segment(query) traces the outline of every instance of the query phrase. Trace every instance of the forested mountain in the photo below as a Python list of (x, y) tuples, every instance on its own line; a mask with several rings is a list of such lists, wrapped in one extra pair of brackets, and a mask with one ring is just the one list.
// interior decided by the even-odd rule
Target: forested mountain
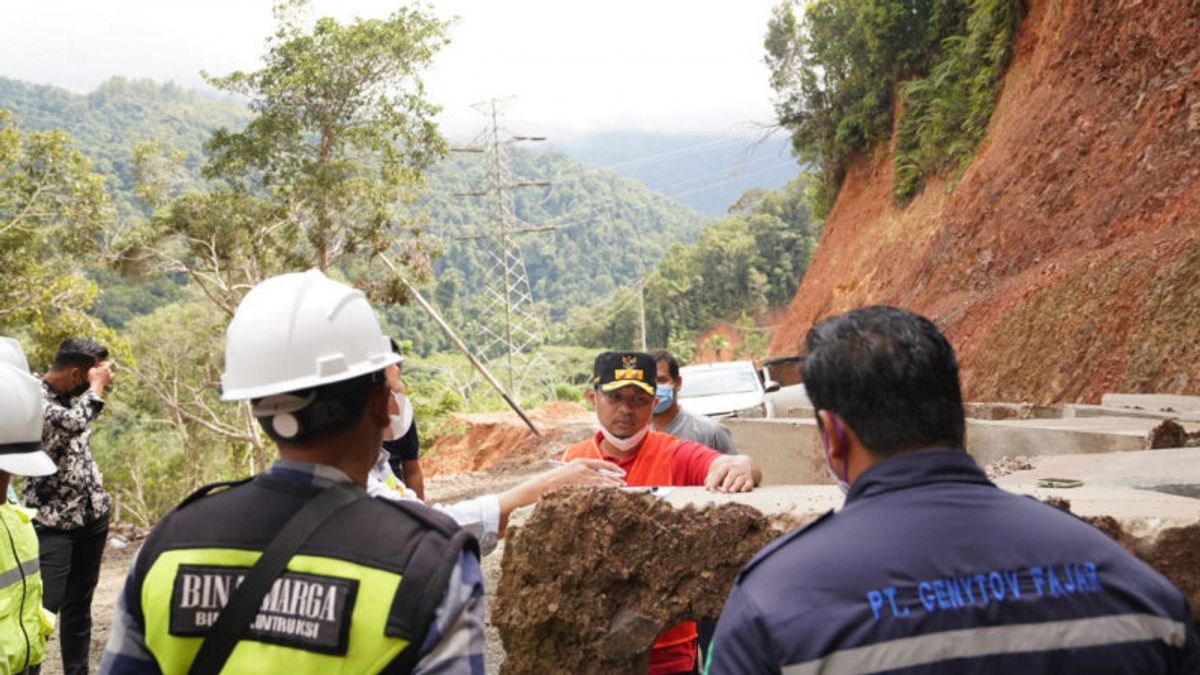
[[(513, 238), (521, 247), (535, 300), (546, 304), (551, 321), (561, 320), (568, 309), (592, 300), (638, 277), (654, 266), (672, 243), (693, 241), (698, 235), (704, 216), (646, 189), (643, 185), (607, 169), (583, 165), (555, 152), (516, 152), (511, 155), (513, 172), (524, 182), (549, 182), (551, 187), (534, 187), (513, 191), (514, 213), (521, 220), (512, 227), (557, 227), (550, 231), (519, 234)], [(488, 197), (461, 197), (453, 194), (478, 190), (487, 183), (486, 165), (477, 155), (452, 156), (431, 171), (429, 196), (419, 207), (430, 220), (429, 232), (442, 239), (446, 254), (434, 264), (440, 278), (455, 269), (462, 277), (453, 283), (471, 292), (480, 291), (490, 264), (490, 250), (497, 246), (494, 208)], [(464, 239), (478, 236), (492, 237), (488, 239)]]
[(722, 217), (747, 190), (781, 188), (797, 174), (798, 166), (791, 154), (789, 139), (780, 134), (763, 139), (750, 135), (726, 136), (702, 135), (669, 135), (640, 132), (607, 132), (551, 144), (574, 159), (606, 167), (643, 183), (651, 189), (712, 217)]
[[(651, 270), (672, 243), (695, 241), (705, 217), (609, 169), (579, 163), (559, 153), (514, 150), (510, 157), (512, 173), (522, 181), (549, 182), (551, 186), (513, 190), (514, 212), (521, 221), (535, 227), (554, 226), (556, 230), (518, 235), (538, 312), (548, 332), (561, 324), (569, 309), (595, 300)], [(10, 109), (18, 126), (29, 129), (59, 128), (67, 132), (105, 178), (122, 219), (137, 219), (145, 215), (133, 193), (135, 178), (130, 152), (137, 141), (150, 140), (184, 151), (188, 168), (194, 171), (204, 161), (204, 145), (215, 127), (241, 128), (250, 114), (236, 103), (215, 100), (173, 85), (113, 78), (88, 95), (78, 95), (56, 88), (0, 79), (0, 108)], [(426, 195), (407, 211), (408, 219), (436, 243), (444, 255), (435, 260), (431, 286), (440, 307), (459, 327), (472, 323), (487, 277), (494, 238), (495, 228), (495, 211), (486, 198), (455, 195), (483, 190), (488, 182), (487, 167), (481, 154), (451, 155), (429, 171)], [(116, 326), (176, 296), (165, 283), (126, 285), (110, 272), (100, 272), (102, 293), (94, 309), (108, 324)], [(392, 308), (388, 313), (393, 323), (418, 337), (413, 346), (423, 354), (449, 347), (440, 333), (413, 308)]]
[(213, 130), (220, 127), (241, 127), (250, 119), (248, 111), (237, 103), (214, 99), (172, 84), (112, 77), (88, 95), (79, 95), (56, 87), (32, 84), (0, 77), (0, 108), (9, 109), (22, 129), (35, 130), (59, 129), (68, 133), (80, 149), (91, 158), (95, 170), (107, 179), (112, 197), (120, 212), (128, 214), (137, 208), (132, 192), (135, 183), (131, 154), (132, 145), (140, 141), (163, 141), (184, 152), (188, 168), (197, 169), (204, 160), (203, 145)]

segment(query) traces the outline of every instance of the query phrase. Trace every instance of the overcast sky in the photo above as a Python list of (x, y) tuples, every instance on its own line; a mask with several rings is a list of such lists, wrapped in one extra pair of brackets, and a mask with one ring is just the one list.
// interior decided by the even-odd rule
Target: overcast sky
[[(451, 44), (436, 57), (435, 67), (427, 76), (430, 98), (445, 108), (441, 118), (445, 131), (454, 137), (473, 136), (484, 122), (470, 104), (494, 97), (508, 98), (508, 126), (515, 131), (549, 134), (560, 138), (604, 130), (637, 130), (674, 133), (754, 134), (753, 125), (771, 122), (771, 97), (761, 44), (772, 0), (438, 0), (432, 3), (435, 15), (460, 18), (450, 30)], [(172, 81), (191, 87), (201, 88), (200, 69), (216, 74), (255, 68), (273, 24), (269, 0), (0, 0), (0, 75), (87, 92), (111, 75)], [(316, 15), (383, 17), (398, 3), (375, 0), (319, 0), (313, 4)]]

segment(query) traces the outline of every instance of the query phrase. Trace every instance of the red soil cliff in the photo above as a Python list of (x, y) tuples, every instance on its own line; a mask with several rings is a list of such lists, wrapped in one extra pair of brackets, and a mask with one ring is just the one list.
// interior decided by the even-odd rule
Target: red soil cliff
[(889, 303), (911, 308), (937, 321), (958, 350), (966, 396), (972, 400), (1095, 401), (1106, 391), (1200, 392), (1200, 4), (1192, 0), (1031, 0), (1015, 41), (1013, 58), (987, 135), (962, 179), (948, 192), (947, 184), (933, 180), (907, 208), (891, 203), (892, 157), (887, 147), (859, 160), (850, 170), (826, 224), (818, 253), (770, 346), (773, 355), (801, 352), (805, 332), (817, 319), (864, 304)]

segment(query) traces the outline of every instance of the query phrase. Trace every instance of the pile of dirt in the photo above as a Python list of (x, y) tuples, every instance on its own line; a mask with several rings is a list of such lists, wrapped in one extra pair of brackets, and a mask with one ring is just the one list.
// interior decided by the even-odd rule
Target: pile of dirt
[(1162, 422), (1149, 432), (1147, 443), (1149, 449), (1181, 448), (1186, 447), (1200, 447), (1200, 432), (1190, 433), (1175, 420), (1168, 419)]
[(1200, 236), (1200, 46), (1200, 3), (1190, 0), (1095, 2), (1084, 0), (1029, 0), (989, 130), (969, 167), (950, 193), (946, 184), (933, 181), (908, 207), (892, 204), (893, 154), (889, 146), (872, 149), (851, 166), (826, 224), (817, 253), (770, 348), (772, 355), (799, 354), (807, 328), (825, 316), (875, 302), (905, 306), (934, 319), (958, 350), (965, 395), (972, 400), (1082, 401), (1097, 402), (1105, 391), (1188, 393), (1200, 385)]
[(1162, 574), (1184, 593), (1192, 610), (1194, 619), (1200, 626), (1200, 524), (1167, 529), (1150, 538), (1139, 538), (1129, 533), (1111, 516), (1083, 518), (1088, 522)]
[[(1148, 537), (1133, 536), (1112, 516), (1092, 516), (1083, 519), (1169, 579), (1187, 598), (1195, 620), (1200, 626), (1200, 523), (1187, 526), (1166, 529)], [(1071, 512), (1070, 501), (1062, 498), (1047, 498), (1043, 502), (1067, 512)]]
[(594, 415), (578, 404), (569, 402), (553, 402), (526, 412), (539, 428), (541, 436), (535, 435), (516, 413), (510, 411), (498, 413), (457, 414), (452, 416), (453, 423), (464, 431), (444, 435), (437, 438), (430, 449), (422, 458), (422, 470), (429, 475), (460, 473), (509, 466), (522, 466), (547, 459), (567, 444), (588, 438), (595, 430)]
[(645, 673), (647, 655), (658, 634), (681, 619), (716, 619), (739, 571), (760, 548), (796, 523), (773, 523), (752, 507), (732, 503), (700, 512), (691, 507), (678, 510), (650, 495), (616, 490), (566, 490), (544, 498), (527, 522), (509, 535), (492, 620), (499, 629), (506, 655), (501, 673), (544, 673), (548, 664), (554, 664), (556, 672), (585, 673)]
[(1012, 457), (1006, 456), (990, 464), (985, 467), (985, 473), (989, 479), (993, 480), (999, 477), (1006, 476), (1018, 471), (1030, 470), (1035, 468), (1027, 456), (1016, 456)]

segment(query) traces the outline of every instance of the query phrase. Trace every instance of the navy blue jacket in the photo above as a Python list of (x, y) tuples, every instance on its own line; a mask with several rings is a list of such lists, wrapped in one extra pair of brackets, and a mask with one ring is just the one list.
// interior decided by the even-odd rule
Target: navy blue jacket
[(708, 675), (892, 672), (949, 673), (1200, 673), (1200, 649), (1186, 599), (1165, 578), (1092, 527), (1068, 513), (995, 487), (965, 451), (934, 450), (896, 455), (870, 467), (855, 482), (842, 509), (768, 545), (743, 569), (718, 622)]

